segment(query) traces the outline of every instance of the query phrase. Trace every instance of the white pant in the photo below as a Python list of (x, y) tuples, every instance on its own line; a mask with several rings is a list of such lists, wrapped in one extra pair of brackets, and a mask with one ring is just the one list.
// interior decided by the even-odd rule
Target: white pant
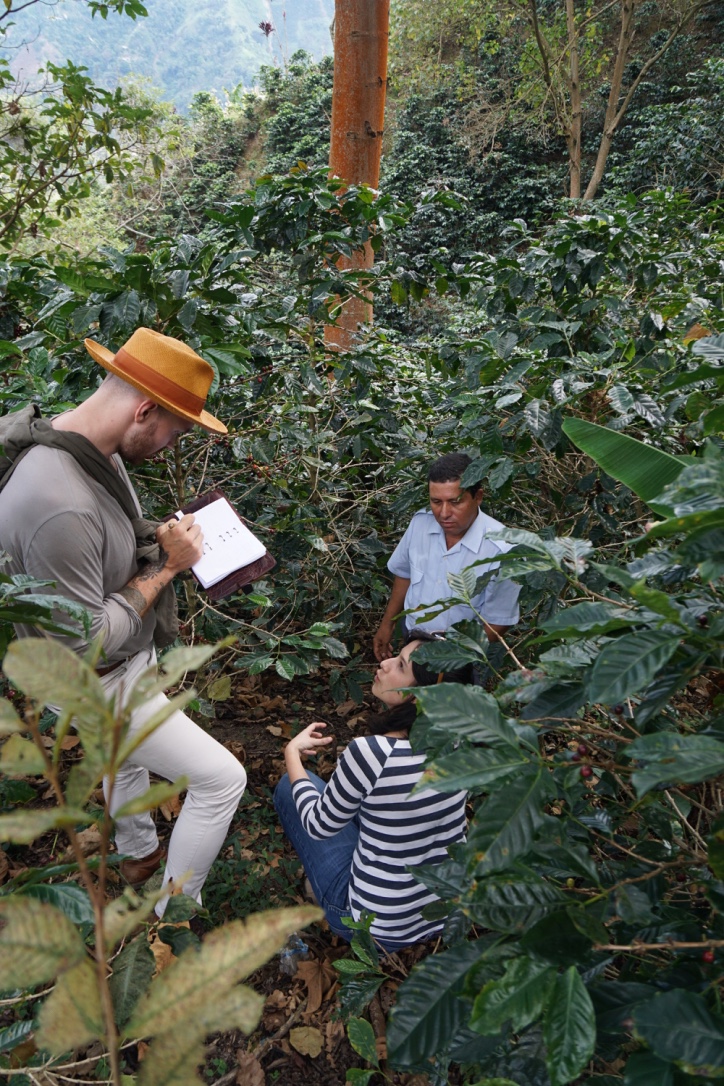
[[(231, 821), (245, 788), (247, 777), (243, 767), (231, 753), (180, 711), (175, 711), (140, 745), (118, 771), (112, 793), (108, 796), (108, 781), (103, 783), (111, 815), (122, 806), (149, 789), (149, 771), (171, 781), (185, 775), (188, 780), (186, 797), (170, 838), (164, 883), (178, 879), (189, 871), (193, 872), (183, 885), (183, 892), (201, 902), (201, 891), (209, 871), (224, 841)], [(139, 859), (149, 855), (158, 847), (156, 828), (149, 812), (120, 818), (116, 826), (116, 846), (120, 852)], [(140, 653), (101, 679), (107, 694), (116, 693), (123, 699), (145, 669), (155, 666), (155, 651), (151, 649)], [(161, 693), (133, 712), (130, 734), (137, 730), (169, 700)], [(156, 905), (157, 915), (162, 916), (168, 897)]]

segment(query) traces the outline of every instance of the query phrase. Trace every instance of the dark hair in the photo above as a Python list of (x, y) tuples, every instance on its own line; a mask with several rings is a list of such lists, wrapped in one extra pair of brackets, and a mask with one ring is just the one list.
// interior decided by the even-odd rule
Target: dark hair
[[(404, 730), (409, 732), (415, 720), (417, 713), (414, 696), (401, 704), (380, 713), (367, 714), (366, 725), (370, 734), (380, 735), (390, 731)], [(426, 686), (435, 685), (440, 682), (471, 683), (473, 678), (473, 668), (470, 664), (443, 672), (430, 670), (426, 665), (412, 660), (411, 664), (416, 686)], [(407, 633), (405, 644), (415, 641), (433, 641), (441, 639), (423, 630), (417, 632), (413, 631)]]
[[(459, 453), (448, 453), (439, 458), (430, 465), (428, 472), (428, 483), (443, 483), (461, 480), (466, 470), (473, 461), (467, 454)], [(480, 489), (483, 481), (478, 481), (472, 485), (465, 487), (473, 497)]]

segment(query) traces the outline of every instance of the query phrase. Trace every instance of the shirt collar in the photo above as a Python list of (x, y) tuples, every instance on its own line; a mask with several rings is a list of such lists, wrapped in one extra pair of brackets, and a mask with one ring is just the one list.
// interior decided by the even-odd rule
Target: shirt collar
[[(450, 549), (453, 550), (459, 545), (464, 546), (473, 553), (477, 553), (485, 536), (485, 529), (484, 518), (479, 508), (476, 518), (468, 529), (464, 537)], [(430, 534), (435, 534), (441, 536), (444, 545), (444, 532), (441, 526), (435, 519), (431, 511), (428, 511), (431, 519), (431, 524), (428, 530)]]

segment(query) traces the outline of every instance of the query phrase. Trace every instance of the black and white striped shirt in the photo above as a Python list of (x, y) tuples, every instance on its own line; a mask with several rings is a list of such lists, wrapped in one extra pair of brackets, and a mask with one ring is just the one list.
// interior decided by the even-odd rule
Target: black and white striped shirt
[(376, 915), (371, 933), (390, 945), (407, 945), (440, 932), (442, 921), (426, 921), (421, 915), (422, 908), (438, 899), (405, 869), (410, 866), (439, 863), (447, 858), (447, 847), (465, 838), (465, 792), (446, 794), (429, 789), (410, 795), (422, 772), (425, 755), (413, 753), (409, 740), (382, 736), (354, 738), (341, 756), (332, 778), (321, 795), (307, 778), (295, 781), (292, 793), (304, 830), (316, 840), (332, 837), (357, 816), (361, 834), (353, 856), (349, 892), (349, 907), (356, 920), (364, 909)]

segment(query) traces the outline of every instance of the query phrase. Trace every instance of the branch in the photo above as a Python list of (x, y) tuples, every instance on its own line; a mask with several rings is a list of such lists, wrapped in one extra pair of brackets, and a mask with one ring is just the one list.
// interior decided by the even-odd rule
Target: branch
[(640, 943), (636, 942), (629, 944), (599, 944), (592, 947), (596, 951), (610, 951), (635, 953), (658, 950), (697, 949), (724, 947), (724, 940), (705, 940), (698, 942), (681, 942), (669, 940), (659, 943)]

